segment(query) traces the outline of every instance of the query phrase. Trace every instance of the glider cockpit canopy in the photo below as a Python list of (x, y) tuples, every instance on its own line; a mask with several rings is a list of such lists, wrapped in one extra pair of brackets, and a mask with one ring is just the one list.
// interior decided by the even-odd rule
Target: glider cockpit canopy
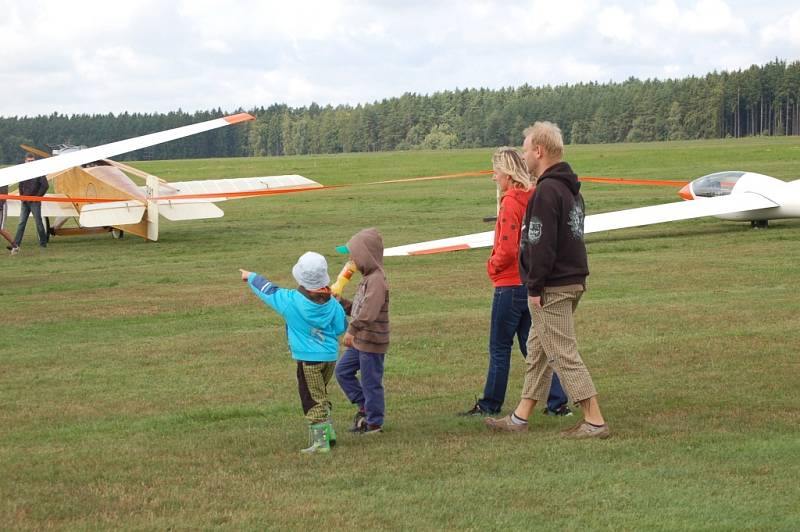
[(713, 197), (730, 195), (734, 187), (738, 181), (746, 172), (740, 171), (724, 171), (710, 174), (699, 178), (691, 182), (691, 190), (695, 197)]

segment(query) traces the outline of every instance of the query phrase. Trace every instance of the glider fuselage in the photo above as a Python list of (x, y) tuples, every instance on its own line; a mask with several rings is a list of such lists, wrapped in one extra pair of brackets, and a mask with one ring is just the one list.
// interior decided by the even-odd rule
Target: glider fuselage
[(698, 178), (679, 191), (679, 195), (685, 199), (701, 201), (711, 197), (732, 196), (748, 193), (760, 195), (776, 203), (777, 207), (715, 215), (719, 219), (734, 221), (749, 221), (794, 218), (800, 217), (800, 180), (786, 182), (766, 175), (750, 172), (720, 172)]

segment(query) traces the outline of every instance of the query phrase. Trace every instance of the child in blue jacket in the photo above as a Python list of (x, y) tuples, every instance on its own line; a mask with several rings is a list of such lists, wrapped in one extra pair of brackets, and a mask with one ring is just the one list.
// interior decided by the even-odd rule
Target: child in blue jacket
[(301, 256), (291, 272), (299, 285), (297, 289), (281, 288), (262, 276), (240, 268), (242, 278), (259, 298), (284, 318), (290, 351), (297, 364), (297, 377), (301, 402), (309, 428), (310, 447), (300, 451), (305, 453), (328, 452), (336, 439), (331, 417), (331, 404), (328, 398), (327, 386), (334, 372), (338, 351), (338, 337), (346, 330), (347, 324), (344, 310), (339, 302), (331, 297), (326, 259), (316, 252), (308, 252)]

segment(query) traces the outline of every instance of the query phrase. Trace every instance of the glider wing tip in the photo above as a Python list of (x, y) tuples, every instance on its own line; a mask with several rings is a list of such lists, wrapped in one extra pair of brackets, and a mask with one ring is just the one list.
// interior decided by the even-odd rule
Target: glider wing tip
[(230, 124), (234, 124), (246, 121), (255, 120), (254, 116), (248, 113), (240, 113), (223, 117), (224, 120)]

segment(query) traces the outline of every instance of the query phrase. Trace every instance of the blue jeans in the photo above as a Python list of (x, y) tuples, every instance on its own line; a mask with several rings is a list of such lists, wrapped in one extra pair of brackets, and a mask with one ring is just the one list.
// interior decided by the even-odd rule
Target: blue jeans
[(36, 202), (22, 201), (21, 206), (19, 223), (14, 241), (17, 245), (21, 245), (29, 215), (33, 213), (34, 220), (36, 224), (37, 233), (39, 238), (39, 242), (41, 246), (46, 246), (48, 241), (48, 235), (45, 229), (41, 214), (41, 203), (37, 201)]
[[(509, 377), (511, 353), (515, 335), (523, 357), (527, 357), (527, 341), (531, 326), (531, 316), (528, 306), (527, 288), (523, 285), (498, 287), (495, 288), (492, 306), (489, 346), (489, 364), (483, 396), (478, 402), (482, 410), (495, 414), (500, 411), (504, 402)], [(546, 408), (553, 412), (569, 401), (556, 374), (554, 372)]]
[[(365, 411), (367, 424), (374, 426), (382, 426), (384, 421), (384, 412), (385, 408), (383, 379), (385, 355), (360, 351), (353, 347), (348, 347), (336, 364), (335, 371), (336, 378), (348, 399)], [(356, 372), (360, 372), (361, 381), (356, 378)]]

